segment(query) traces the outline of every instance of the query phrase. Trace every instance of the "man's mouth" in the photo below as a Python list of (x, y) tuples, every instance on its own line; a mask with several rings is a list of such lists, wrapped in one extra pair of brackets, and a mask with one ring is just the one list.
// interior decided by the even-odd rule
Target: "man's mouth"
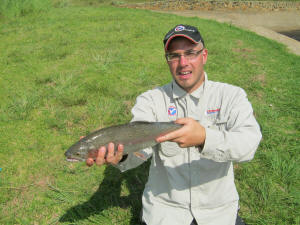
[(192, 76), (192, 72), (190, 71), (180, 71), (182, 72), (178, 72), (178, 75), (180, 79), (187, 79), (191, 77)]

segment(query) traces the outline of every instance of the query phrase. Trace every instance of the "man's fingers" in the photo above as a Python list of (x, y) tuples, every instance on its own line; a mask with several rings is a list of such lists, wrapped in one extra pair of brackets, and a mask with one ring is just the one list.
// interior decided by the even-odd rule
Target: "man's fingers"
[(117, 163), (121, 160), (123, 156), (124, 146), (121, 144), (119, 144), (118, 147), (118, 149), (116, 153), (116, 157), (118, 162)]
[(109, 143), (108, 146), (108, 151), (107, 153), (106, 160), (108, 163), (112, 163), (114, 160), (115, 154), (114, 145), (113, 143)]
[(184, 130), (184, 127), (183, 127), (179, 129), (169, 133), (162, 135), (157, 138), (156, 139), (157, 142), (159, 143), (167, 141), (174, 141), (174, 139), (175, 139), (182, 136), (184, 132), (185, 128)]
[(194, 119), (188, 118), (180, 118), (176, 120), (175, 123), (184, 125), (188, 123), (192, 120)]
[(172, 139), (172, 143), (173, 142), (177, 143), (179, 147), (183, 148), (188, 147), (185, 142), (185, 138), (183, 137), (177, 137), (179, 138)]
[(179, 124), (184, 125), (183, 127), (179, 129), (169, 133), (160, 136), (155, 140), (160, 143), (162, 142), (169, 141), (178, 142), (174, 140), (183, 136), (184, 136), (187, 131), (187, 126), (191, 125), (195, 120), (194, 120), (190, 118), (180, 118), (176, 120), (175, 123)]
[(94, 160), (92, 158), (88, 158), (86, 161), (86, 165), (90, 167), (91, 166), (94, 164)]
[(103, 145), (98, 151), (98, 154), (96, 160), (96, 164), (99, 166), (103, 165), (105, 162), (105, 157), (106, 149)]
[[(100, 166), (106, 163), (115, 164), (116, 164), (122, 159), (124, 147), (122, 144), (119, 144), (116, 153), (114, 147), (115, 146), (114, 143), (109, 143), (107, 148), (107, 150), (105, 146), (100, 147), (98, 150), (97, 156), (95, 161), (96, 165)], [(86, 161), (87, 166), (91, 166), (95, 163), (94, 162), (93, 158), (88, 158)]]

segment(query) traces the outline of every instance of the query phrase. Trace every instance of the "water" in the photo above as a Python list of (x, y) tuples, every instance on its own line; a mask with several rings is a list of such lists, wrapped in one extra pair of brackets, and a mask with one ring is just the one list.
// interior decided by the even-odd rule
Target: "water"
[(300, 41), (300, 28), (299, 30), (283, 31), (280, 32), (280, 30), (278, 33), (282, 34), (298, 41)]

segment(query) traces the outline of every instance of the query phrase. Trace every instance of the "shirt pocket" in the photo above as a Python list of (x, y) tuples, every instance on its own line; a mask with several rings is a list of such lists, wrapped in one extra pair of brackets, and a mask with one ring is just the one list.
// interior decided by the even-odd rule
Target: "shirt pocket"
[(212, 129), (221, 131), (225, 131), (227, 128), (227, 120), (226, 122), (225, 118), (212, 118), (206, 117), (201, 123), (202, 126)]
[(215, 126), (217, 130), (222, 131), (228, 130), (227, 129), (227, 121), (223, 120), (219, 120), (218, 122), (217, 120)]
[(167, 157), (172, 157), (176, 155), (181, 154), (183, 149), (179, 147), (177, 143), (173, 142), (164, 142), (160, 144), (160, 149), (161, 154)]

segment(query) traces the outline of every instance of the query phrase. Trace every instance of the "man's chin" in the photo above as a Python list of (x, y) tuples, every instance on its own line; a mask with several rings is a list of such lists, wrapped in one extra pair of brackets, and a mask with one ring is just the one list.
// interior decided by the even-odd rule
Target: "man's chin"
[(186, 82), (179, 81), (179, 83), (177, 80), (177, 84), (183, 89), (187, 92), (189, 92), (189, 90), (193, 87), (190, 85)]

